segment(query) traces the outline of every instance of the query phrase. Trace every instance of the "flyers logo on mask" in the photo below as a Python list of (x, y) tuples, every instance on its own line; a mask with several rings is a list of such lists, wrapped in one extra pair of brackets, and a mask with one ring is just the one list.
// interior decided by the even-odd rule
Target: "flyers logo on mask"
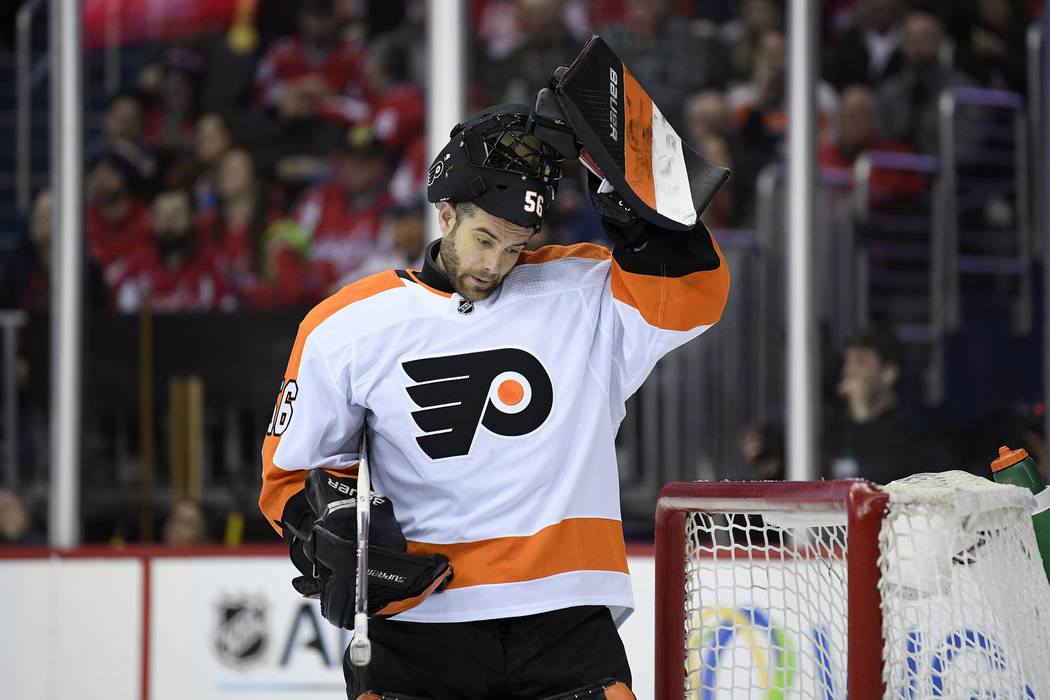
[(553, 403), (553, 387), (548, 373), (540, 361), (524, 349), (505, 348), (477, 352), (424, 358), (402, 362), (402, 369), (415, 384), (405, 387), (409, 396), (419, 409), (410, 414), (423, 433), (415, 438), (423, 451), (433, 460), (469, 455), (480, 427), (502, 437), (521, 437), (538, 429), (549, 416)]

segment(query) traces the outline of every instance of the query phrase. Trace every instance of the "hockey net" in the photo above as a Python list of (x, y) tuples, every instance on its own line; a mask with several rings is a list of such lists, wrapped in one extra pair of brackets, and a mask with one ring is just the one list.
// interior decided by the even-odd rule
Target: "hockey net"
[(1031, 528), (1032, 495), (1024, 489), (999, 485), (961, 471), (916, 475), (881, 488), (860, 480), (827, 482), (677, 483), (663, 489), (657, 508), (656, 698), (716, 699), (727, 698), (851, 698), (987, 698), (1024, 700), (1050, 697), (1050, 591)]

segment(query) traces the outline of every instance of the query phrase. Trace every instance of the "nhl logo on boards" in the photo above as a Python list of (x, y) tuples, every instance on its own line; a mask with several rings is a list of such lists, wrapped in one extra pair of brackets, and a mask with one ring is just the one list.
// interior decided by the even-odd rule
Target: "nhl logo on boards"
[(460, 314), (467, 315), (474, 311), (474, 304), (471, 300), (467, 299), (461, 299), (458, 304), (457, 310)]
[(221, 661), (233, 666), (243, 667), (260, 661), (268, 641), (266, 614), (266, 601), (261, 597), (242, 595), (231, 597), (224, 597), (217, 606), (219, 620), (214, 637), (215, 649)]

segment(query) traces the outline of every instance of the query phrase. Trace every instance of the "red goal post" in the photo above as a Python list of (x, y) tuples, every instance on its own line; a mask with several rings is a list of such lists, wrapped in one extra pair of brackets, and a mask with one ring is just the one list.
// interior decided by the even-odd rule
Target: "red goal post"
[(734, 700), (738, 698), (863, 699), (928, 700), (973, 697), (1022, 700), (1050, 697), (1050, 590), (1031, 523), (1036, 500), (1027, 489), (996, 483), (960, 470), (914, 475), (880, 487), (860, 480), (818, 482), (674, 483), (664, 488), (658, 500), (656, 522), (656, 700)]
[[(845, 558), (847, 566), (848, 697), (852, 700), (882, 698), (883, 688), (881, 676), (881, 618), (878, 585), (879, 532), (889, 495), (867, 481), (854, 480), (826, 482), (674, 482), (664, 487), (659, 496), (656, 513), (656, 620), (655, 624), (656, 700), (681, 698), (687, 682), (686, 645), (688, 609), (686, 578), (689, 555), (687, 547), (687, 517), (693, 513), (727, 516), (745, 513), (759, 513), (811, 517), (814, 522), (845, 520), (846, 526), (845, 552), (828, 552)], [(731, 547), (711, 548), (694, 554), (716, 556), (738, 561), (755, 553), (755, 549), (734, 542)]]

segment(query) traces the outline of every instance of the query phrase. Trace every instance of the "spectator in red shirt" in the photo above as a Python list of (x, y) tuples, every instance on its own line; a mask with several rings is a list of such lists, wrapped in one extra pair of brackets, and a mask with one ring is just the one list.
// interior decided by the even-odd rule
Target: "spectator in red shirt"
[(257, 153), (265, 167), (282, 186), (288, 200), (295, 200), (304, 190), (331, 176), (330, 157), (344, 133), (343, 125), (321, 118), (332, 112), (352, 112), (354, 123), (370, 118), (369, 108), (363, 97), (360, 81), (365, 53), (363, 45), (341, 42), (331, 0), (307, 0), (298, 4), (298, 34), (278, 41), (265, 53), (256, 71), (255, 104), (271, 109), (275, 118), (266, 128), (260, 139), (261, 149)]
[(280, 217), (264, 184), (259, 178), (250, 152), (238, 148), (227, 152), (222, 158), (216, 173), (217, 208), (201, 217), (201, 230), (214, 251), (219, 268), (242, 302), (252, 308), (273, 308), (304, 303), (305, 269), (300, 260), (303, 247), (295, 242), (303, 237), (289, 229), (290, 222), (275, 226)]
[(426, 208), (423, 202), (418, 199), (411, 203), (392, 205), (385, 214), (376, 251), (370, 258), (339, 282), (339, 287), (373, 274), (392, 269), (409, 269), (418, 270), (422, 268), (424, 251), (426, 247), (424, 216)]
[(298, 34), (278, 41), (262, 56), (256, 74), (255, 102), (261, 106), (276, 109), (283, 118), (308, 118), (316, 115), (323, 99), (335, 95), (354, 94), (365, 51), (363, 45), (342, 43), (338, 37), (336, 20), (331, 0), (302, 0), (298, 5)]
[(199, 312), (233, 308), (235, 300), (216, 264), (213, 250), (199, 237), (192, 194), (187, 189), (168, 189), (160, 192), (154, 200), (152, 210), (153, 237), (149, 245), (129, 260), (127, 272), (112, 291), (116, 306), (120, 311), (131, 312), (147, 305), (156, 312)]
[(369, 127), (359, 126), (349, 130), (337, 177), (307, 192), (295, 207), (294, 216), (308, 240), (307, 259), (311, 269), (311, 289), (320, 297), (330, 293), (337, 281), (349, 274), (375, 252), (384, 211), (392, 203), (387, 185), (391, 169), (388, 154)]
[(89, 173), (89, 196), (86, 214), (85, 230), (88, 250), (91, 257), (102, 270), (108, 284), (112, 284), (123, 275), (125, 259), (129, 254), (146, 246), (150, 236), (149, 228), (148, 205), (140, 195), (142, 176), (133, 162), (118, 150), (104, 152), (95, 162)]
[[(871, 89), (862, 85), (853, 85), (844, 90), (840, 99), (837, 134), (834, 139), (821, 145), (818, 157), (820, 168), (839, 168), (852, 170), (856, 158), (862, 151), (888, 151), (902, 153), (914, 153), (913, 149), (903, 141), (882, 138), (879, 134), (879, 115), (875, 96)], [(869, 183), (869, 197), (874, 203), (916, 195), (926, 188), (925, 180), (921, 173), (873, 168)]]
[(413, 140), (422, 136), (424, 128), (424, 97), (421, 89), (409, 80), (407, 57), (389, 42), (379, 39), (371, 45), (369, 54), (363, 62), (363, 100), (350, 97), (329, 99), (320, 113), (322, 117), (346, 126), (371, 124), (376, 136), (392, 155), (400, 154)]

